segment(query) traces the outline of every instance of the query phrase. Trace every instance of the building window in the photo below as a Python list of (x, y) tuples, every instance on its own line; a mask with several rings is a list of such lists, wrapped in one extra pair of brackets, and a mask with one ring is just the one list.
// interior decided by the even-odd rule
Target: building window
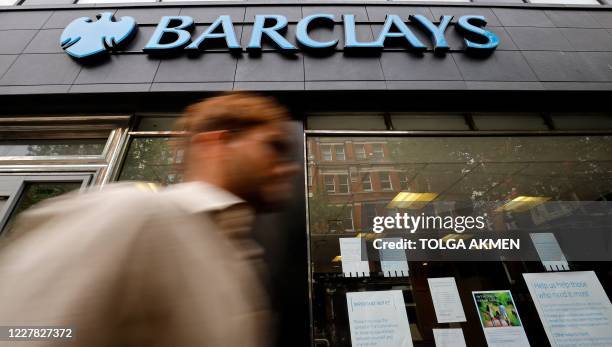
[(371, 175), (368, 173), (367, 173), (363, 175), (362, 180), (362, 187), (363, 191), (372, 191), (372, 186)]
[(372, 147), (373, 153), (373, 157), (376, 159), (380, 159), (384, 158), (384, 154), (383, 145), (381, 144), (373, 144)]
[[(327, 221), (327, 227), (329, 233), (343, 232), (350, 231), (354, 231), (354, 225), (353, 220), (352, 209), (343, 207), (334, 215), (334, 218)], [(338, 206), (329, 206), (333, 209), (338, 209)]]
[(324, 178), (325, 191), (329, 193), (333, 193), (337, 190), (335, 190), (335, 185), (334, 176), (332, 175), (325, 175)]
[(332, 159), (332, 149), (330, 145), (325, 145), (321, 146), (322, 159), (325, 161), (331, 161)]
[(336, 160), (345, 160), (346, 158), (345, 153), (345, 149), (344, 145), (336, 145), (335, 148)]
[(400, 189), (406, 191), (410, 190), (409, 189), (409, 178), (407, 174), (404, 173), (400, 175)]
[(312, 186), (313, 176), (313, 168), (312, 166), (308, 166), (307, 173), (307, 183), (309, 188), (313, 187)]
[(379, 174), (381, 189), (384, 190), (392, 190), (392, 185), (390, 176), (389, 172), (380, 172)]
[(361, 144), (356, 144), (355, 146), (354, 144), (355, 158), (358, 160), (364, 160), (367, 158), (366, 155), (365, 145)]
[(349, 180), (348, 175), (338, 175), (338, 192), (341, 193), (349, 193), (350, 189), (349, 188)]

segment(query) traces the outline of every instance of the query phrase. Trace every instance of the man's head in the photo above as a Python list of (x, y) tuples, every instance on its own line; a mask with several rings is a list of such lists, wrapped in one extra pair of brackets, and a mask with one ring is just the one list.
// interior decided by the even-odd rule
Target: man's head
[(232, 93), (207, 99), (188, 107), (178, 124), (179, 129), (185, 130), (189, 134), (184, 164), (186, 181), (204, 181), (225, 189), (243, 198), (257, 208), (267, 207), (278, 204), (286, 200), (291, 192), (291, 181), (298, 166), (291, 160), (288, 111), (271, 98), (247, 93)]

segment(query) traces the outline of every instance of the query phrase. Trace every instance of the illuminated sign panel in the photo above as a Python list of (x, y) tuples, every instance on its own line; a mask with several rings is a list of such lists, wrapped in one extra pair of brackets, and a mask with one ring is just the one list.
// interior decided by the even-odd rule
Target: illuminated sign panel
[[(198, 36), (192, 36), (194, 21), (190, 16), (163, 16), (143, 49), (144, 52), (158, 54), (176, 50), (195, 51), (204, 50), (211, 41), (224, 42), (224, 46), (233, 51), (241, 51), (245, 48), (249, 52), (261, 52), (263, 39), (273, 43), (280, 52), (291, 53), (300, 50), (323, 50), (336, 48), (339, 40), (320, 41), (311, 37), (308, 32), (317, 26), (323, 25), (327, 26), (342, 25), (344, 30), (345, 51), (375, 51), (384, 49), (386, 42), (390, 40), (401, 41), (410, 49), (418, 52), (425, 51), (427, 47), (400, 16), (393, 14), (388, 14), (380, 32), (373, 41), (359, 41), (354, 14), (342, 14), (342, 23), (335, 23), (335, 15), (322, 13), (305, 17), (297, 23), (296, 34), (297, 47), (284, 36), (289, 22), (284, 15), (269, 14), (257, 15), (246, 48), (240, 45), (230, 15), (221, 15)], [(69, 55), (77, 59), (83, 59), (102, 55), (112, 50), (118, 50), (129, 41), (138, 28), (134, 18), (126, 16), (116, 20), (110, 12), (105, 12), (98, 15), (96, 21), (87, 17), (77, 18), (67, 26), (61, 36), (60, 44)], [(477, 52), (491, 52), (499, 45), (499, 38), (492, 32), (485, 29), (486, 23), (485, 17), (477, 15), (463, 15), (456, 21), (456, 29), (462, 34), (466, 50)], [(450, 49), (445, 34), (454, 16), (448, 15), (441, 16), (439, 23), (434, 23), (424, 16), (418, 15), (409, 15), (409, 22), (415, 24), (416, 29), (428, 34), (435, 53), (443, 53)]]

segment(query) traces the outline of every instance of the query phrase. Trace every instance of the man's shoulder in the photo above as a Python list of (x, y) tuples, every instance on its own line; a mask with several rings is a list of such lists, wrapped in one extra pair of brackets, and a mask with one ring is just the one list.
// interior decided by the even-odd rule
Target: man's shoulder
[(70, 219), (77, 220), (96, 220), (96, 224), (106, 224), (129, 219), (133, 220), (144, 219), (157, 215), (169, 210), (161, 195), (157, 193), (159, 187), (152, 184), (140, 182), (112, 183), (103, 187), (92, 187), (86, 191), (74, 192), (41, 202), (22, 214), (18, 219), (19, 224), (26, 224), (28, 228), (43, 225), (47, 226), (51, 223)]
[(49, 201), (52, 203), (57, 203), (59, 202), (80, 204), (97, 203), (101, 201), (107, 201), (111, 203), (107, 206), (114, 206), (118, 204), (122, 205), (128, 203), (148, 203), (155, 204), (160, 198), (158, 192), (163, 188), (155, 183), (139, 182), (122, 182), (108, 184), (102, 187), (98, 186), (94, 186), (85, 191), (65, 195)]

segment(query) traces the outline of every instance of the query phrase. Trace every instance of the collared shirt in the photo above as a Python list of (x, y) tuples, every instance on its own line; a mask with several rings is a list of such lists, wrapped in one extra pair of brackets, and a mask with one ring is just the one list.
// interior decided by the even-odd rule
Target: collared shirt
[(202, 213), (209, 213), (213, 221), (220, 229), (223, 233), (238, 249), (242, 258), (261, 258), (263, 255), (263, 250), (252, 238), (252, 227), (255, 216), (253, 211), (245, 201), (228, 191), (205, 182), (196, 181), (177, 184), (169, 187), (162, 193), (165, 194), (175, 203), (187, 212), (195, 214)]

